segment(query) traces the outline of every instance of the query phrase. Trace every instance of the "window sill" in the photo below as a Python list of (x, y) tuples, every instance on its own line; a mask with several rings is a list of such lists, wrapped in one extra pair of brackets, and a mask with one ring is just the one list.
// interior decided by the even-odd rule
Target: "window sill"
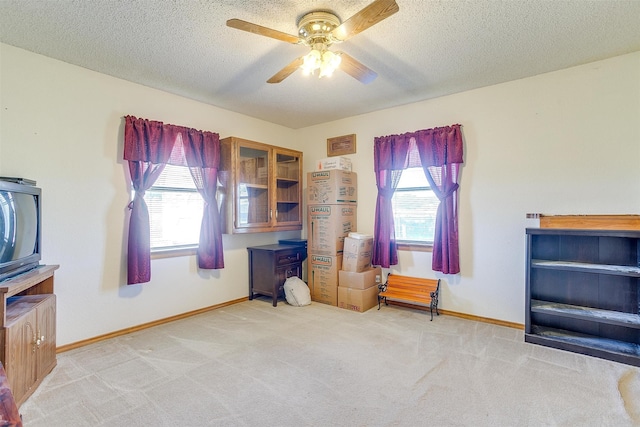
[(158, 259), (175, 257), (188, 256), (195, 255), (197, 251), (197, 245), (190, 245), (188, 246), (184, 246), (163, 248), (151, 249), (151, 259)]
[(404, 242), (403, 242), (397, 242), (397, 249), (400, 251), (423, 252), (433, 252), (433, 244), (429, 243)]

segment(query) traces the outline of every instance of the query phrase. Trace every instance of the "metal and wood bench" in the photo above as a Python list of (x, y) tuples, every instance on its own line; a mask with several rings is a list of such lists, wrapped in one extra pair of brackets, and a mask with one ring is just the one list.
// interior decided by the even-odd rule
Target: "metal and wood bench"
[(439, 315), (438, 306), (440, 279), (427, 279), (389, 274), (386, 283), (379, 285), (378, 301), (379, 305), (378, 310), (380, 310), (382, 300), (388, 306), (388, 300), (400, 301), (406, 303), (422, 305), (428, 305), (431, 313), (431, 322), (433, 319), (433, 311), (435, 310), (437, 315)]

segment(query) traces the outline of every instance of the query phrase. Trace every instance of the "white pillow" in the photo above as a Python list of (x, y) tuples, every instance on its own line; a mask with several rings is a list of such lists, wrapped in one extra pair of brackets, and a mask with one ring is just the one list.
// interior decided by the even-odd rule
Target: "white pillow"
[(310, 291), (306, 283), (296, 276), (287, 278), (283, 286), (287, 303), (293, 306), (305, 306), (311, 303)]

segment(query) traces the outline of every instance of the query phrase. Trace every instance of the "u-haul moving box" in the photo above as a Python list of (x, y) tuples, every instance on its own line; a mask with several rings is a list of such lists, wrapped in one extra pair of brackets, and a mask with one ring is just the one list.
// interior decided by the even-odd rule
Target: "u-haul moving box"
[(338, 289), (338, 307), (360, 312), (366, 311), (378, 304), (378, 290), (377, 286), (370, 287), (366, 289), (357, 289), (339, 286)]
[(310, 205), (307, 209), (307, 238), (308, 252), (317, 254), (334, 255), (342, 252), (345, 238), (351, 231), (356, 230), (357, 224), (357, 209), (356, 205), (350, 204), (335, 204), (333, 205)]
[(341, 170), (352, 171), (352, 164), (351, 159), (344, 157), (338, 156), (333, 157), (321, 159), (316, 162), (316, 171), (329, 170)]
[(326, 170), (322, 171), (309, 172), (307, 175), (307, 205), (318, 204), (353, 204), (357, 203), (357, 175), (353, 172), (341, 170)]
[(309, 266), (308, 284), (311, 294), (311, 299), (314, 301), (331, 305), (337, 306), (338, 273), (341, 267), (342, 261), (342, 255), (324, 255), (310, 254), (308, 258)]
[(373, 245), (373, 237), (367, 238), (361, 238), (345, 237), (343, 244), (343, 265), (342, 269), (346, 271), (356, 272), (360, 272), (371, 266), (371, 262)]
[[(371, 267), (360, 272), (355, 272), (340, 270), (339, 275), (339, 281), (338, 283), (339, 287), (346, 287), (356, 289), (365, 289), (379, 285), (382, 281), (382, 272), (380, 267)], [(344, 267), (344, 256), (343, 258), (343, 269)]]

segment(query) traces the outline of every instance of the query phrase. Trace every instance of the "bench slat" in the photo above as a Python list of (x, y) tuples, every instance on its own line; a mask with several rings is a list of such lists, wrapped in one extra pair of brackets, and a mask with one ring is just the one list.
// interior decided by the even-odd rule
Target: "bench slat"
[(394, 297), (407, 299), (411, 300), (413, 299), (423, 301), (430, 302), (432, 298), (428, 295), (418, 293), (410, 292), (404, 292), (400, 291), (393, 289), (395, 290), (385, 291), (380, 293), (379, 295), (388, 297), (389, 298), (394, 298)]
[(393, 280), (389, 280), (389, 283), (394, 286), (410, 285), (419, 286), (433, 286), (433, 287), (437, 286), (438, 282), (437, 280), (400, 280), (397, 279)]
[(387, 289), (400, 290), (421, 293), (427, 293), (432, 292), (437, 290), (437, 286), (429, 287), (423, 286), (401, 285), (403, 286), (387, 284)]
[(424, 287), (436, 287), (438, 282), (434, 283), (418, 283), (401, 281), (393, 282), (391, 281), (387, 283), (391, 286), (403, 286)]

